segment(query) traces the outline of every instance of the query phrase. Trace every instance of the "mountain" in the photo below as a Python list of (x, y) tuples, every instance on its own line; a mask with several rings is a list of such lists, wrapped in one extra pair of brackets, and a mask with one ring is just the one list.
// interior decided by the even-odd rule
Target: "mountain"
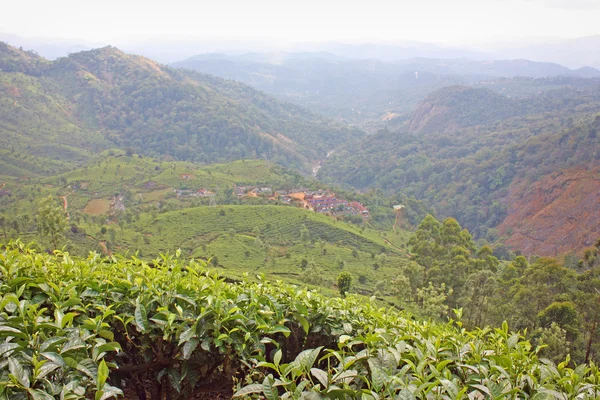
[[(445, 59), (413, 58), (387, 62), (377, 59), (352, 59), (325, 52), (305, 53), (278, 52), (274, 53), (251, 53), (240, 55), (210, 54), (198, 55), (171, 65), (175, 67), (191, 69), (243, 82), (284, 100), (296, 103), (312, 110), (359, 126), (372, 132), (385, 126), (390, 119), (406, 120), (418, 102), (437, 89), (458, 84), (465, 85), (484, 85), (502, 78), (513, 78), (518, 76), (534, 78), (563, 77), (579, 78), (600, 76), (600, 71), (590, 68), (579, 70), (571, 70), (556, 64), (532, 62), (525, 60), (481, 61), (466, 59)], [(536, 90), (545, 90), (539, 86)]]
[(510, 47), (494, 52), (498, 57), (525, 58), (537, 61), (553, 62), (573, 68), (580, 68), (589, 67), (600, 68), (600, 35), (561, 40), (550, 43), (546, 43), (521, 47)]
[(307, 171), (338, 144), (363, 135), (361, 131), (338, 124), (291, 104), (285, 104), (245, 85), (194, 72), (176, 70), (140, 56), (129, 55), (111, 47), (78, 53), (50, 62), (38, 56), (2, 44), (0, 48), (0, 63), (3, 67), (0, 77), (3, 83), (1, 120), (9, 138), (2, 148), (22, 148), (22, 143), (28, 143), (28, 153), (45, 153), (46, 146), (72, 147), (90, 152), (113, 147), (134, 147), (144, 154), (153, 154), (206, 163), (246, 158), (266, 158)]
[(504, 96), (487, 89), (459, 86), (453, 86), (444, 88), (433, 93), (419, 104), (409, 121), (409, 132), (417, 134), (421, 133), (446, 132), (464, 127), (484, 124), (512, 116), (518, 115), (524, 111), (517, 102), (511, 100)]
[(482, 59), (487, 57), (486, 52), (457, 47), (447, 46), (431, 43), (411, 41), (399, 43), (347, 43), (335, 42), (313, 43), (305, 43), (294, 46), (293, 52), (327, 52), (342, 57), (353, 59), (375, 59), (385, 61), (394, 61), (416, 57), (431, 58), (441, 58), (450, 59), (461, 58)]
[[(596, 80), (589, 80), (587, 89), (569, 88), (544, 92), (533, 97), (509, 99), (485, 89), (456, 87), (442, 89), (421, 103), (411, 118), (411, 123), (394, 130), (385, 130), (339, 149), (327, 160), (319, 172), (319, 177), (327, 181), (347, 184), (362, 190), (375, 187), (390, 193), (400, 192), (420, 199), (433, 208), (440, 217), (453, 216), (478, 237), (493, 241), (504, 240), (515, 249), (537, 255), (556, 255), (569, 250), (580, 251), (596, 239), (600, 221), (592, 209), (597, 193), (593, 178), (600, 164), (600, 116), (600, 94)], [(569, 233), (571, 239), (561, 244), (562, 233)], [(557, 180), (554, 174), (564, 174), (563, 181)], [(522, 240), (525, 235), (531, 237), (530, 241)], [(584, 188), (580, 193), (574, 188)]]
[(413, 59), (398, 61), (397, 63), (407, 68), (410, 68), (416, 71), (427, 71), (433, 73), (448, 75), (468, 75), (488, 77), (513, 77), (520, 76), (525, 77), (540, 78), (558, 76), (573, 76), (586, 78), (595, 77), (600, 77), (600, 71), (594, 68), (588, 67), (576, 69), (571, 69), (555, 63), (547, 62), (537, 62), (526, 59), (490, 60), (454, 59), (438, 59), (417, 58)]

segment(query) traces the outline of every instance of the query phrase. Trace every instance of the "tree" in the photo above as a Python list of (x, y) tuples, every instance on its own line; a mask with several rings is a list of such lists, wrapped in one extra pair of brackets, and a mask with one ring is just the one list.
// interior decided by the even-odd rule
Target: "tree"
[(300, 266), (302, 270), (306, 269), (308, 265), (308, 261), (307, 260), (303, 258), (301, 261)]
[(349, 273), (344, 271), (340, 273), (337, 277), (337, 284), (339, 292), (342, 297), (345, 297), (347, 292), (349, 291), (352, 283), (352, 275)]
[(439, 244), (440, 238), (440, 233), (441, 225), (432, 215), (428, 214), (423, 220), (415, 232), (411, 237), (408, 243), (414, 256), (416, 262), (425, 268), (425, 275), (427, 276), (428, 270), (433, 266), (435, 262), (440, 256), (443, 250)]
[(569, 301), (564, 302), (554, 302), (547, 307), (538, 314), (538, 321), (540, 326), (544, 328), (550, 328), (552, 324), (558, 324), (559, 327), (566, 332), (566, 336), (567, 340), (573, 343), (577, 337), (580, 324), (578, 313), (575, 304)]
[(309, 267), (302, 272), (301, 276), (303, 282), (314, 285), (323, 285), (323, 277), (320, 271), (314, 262), (311, 262)]
[(405, 275), (399, 274), (392, 281), (392, 291), (395, 296), (400, 300), (405, 301), (409, 301), (411, 296), (411, 289), (410, 280)]
[(539, 328), (534, 331), (532, 336), (535, 342), (539, 345), (546, 345), (540, 351), (540, 355), (557, 363), (564, 361), (569, 351), (570, 343), (567, 338), (567, 334), (565, 330), (561, 328), (559, 324), (552, 322), (549, 328)]
[(306, 226), (306, 225), (303, 224), (301, 228), (300, 235), (300, 239), (302, 243), (303, 243), (306, 248), (307, 245), (309, 241), (310, 243), (310, 235), (309, 231)]
[(40, 201), (38, 212), (38, 229), (41, 236), (46, 238), (52, 244), (53, 249), (57, 249), (59, 241), (63, 236), (64, 232), (67, 228), (67, 223), (64, 211), (61, 207), (57, 205), (52, 196), (48, 196)]
[(527, 260), (524, 256), (517, 256), (511, 265), (515, 267), (519, 273), (519, 274), (523, 274), (523, 273), (529, 266)]
[(417, 289), (417, 297), (420, 303), (421, 312), (424, 317), (433, 318), (440, 318), (446, 314), (448, 310), (448, 306), (446, 302), (448, 295), (452, 294), (452, 289), (446, 289), (446, 285), (442, 283), (439, 287), (434, 286), (432, 282), (429, 282), (429, 286)]
[(6, 230), (7, 221), (6, 217), (2, 216), (0, 216), (0, 227), (2, 227), (3, 234), (5, 239), (7, 239), (7, 235)]

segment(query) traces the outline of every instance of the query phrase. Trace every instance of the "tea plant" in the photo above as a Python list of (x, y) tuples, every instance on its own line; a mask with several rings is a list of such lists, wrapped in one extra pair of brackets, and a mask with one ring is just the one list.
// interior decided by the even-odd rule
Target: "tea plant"
[(177, 256), (164, 255), (150, 263), (137, 259), (103, 258), (94, 253), (83, 260), (58, 251), (51, 255), (39, 253), (16, 241), (0, 253), (0, 399), (108, 398), (121, 396), (125, 384), (143, 399), (188, 399), (199, 390), (223, 385), (236, 388), (235, 398), (287, 398), (512, 399), (533, 398), (590, 399), (600, 397), (600, 370), (594, 365), (571, 366), (568, 360), (557, 365), (538, 357), (539, 348), (533, 348), (523, 335), (510, 332), (506, 324), (501, 328), (466, 331), (459, 319), (443, 324), (415, 320), (409, 315), (382, 308), (373, 300), (350, 295), (347, 299), (329, 298), (313, 291), (265, 280), (232, 282), (210, 272), (202, 262), (181, 263)]

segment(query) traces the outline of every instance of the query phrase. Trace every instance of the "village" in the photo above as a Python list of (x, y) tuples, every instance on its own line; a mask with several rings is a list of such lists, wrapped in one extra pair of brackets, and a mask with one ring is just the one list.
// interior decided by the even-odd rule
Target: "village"
[(267, 197), (273, 200), (278, 200), (291, 205), (295, 204), (300, 207), (311, 210), (318, 213), (327, 214), (332, 216), (353, 215), (360, 216), (364, 218), (369, 218), (369, 210), (361, 203), (354, 201), (348, 201), (342, 198), (336, 196), (336, 194), (328, 190), (290, 189), (292, 190), (274, 190), (269, 187), (248, 187), (236, 186), (234, 191), (238, 198), (249, 197)]
[[(259, 198), (263, 198), (275, 201), (279, 200), (284, 203), (290, 205), (295, 205), (319, 213), (335, 216), (359, 216), (363, 218), (369, 218), (369, 209), (359, 202), (355, 201), (349, 201), (338, 196), (334, 193), (328, 190), (313, 190), (302, 188), (287, 190), (274, 189), (270, 187), (262, 186), (236, 186), (233, 190), (233, 195), (239, 199)], [(174, 190), (177, 198), (181, 199), (197, 197), (214, 197), (216, 193), (203, 188), (195, 190)]]

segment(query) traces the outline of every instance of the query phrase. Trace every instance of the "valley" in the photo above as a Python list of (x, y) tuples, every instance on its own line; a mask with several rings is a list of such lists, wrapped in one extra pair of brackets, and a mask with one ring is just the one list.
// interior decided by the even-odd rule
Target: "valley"
[(600, 282), (600, 73), (592, 68), (574, 70), (554, 64), (520, 60), (490, 61), (423, 59), (395, 61), (345, 59), (326, 54), (274, 54), (202, 55), (169, 66), (110, 46), (76, 53), (52, 61), (0, 42), (0, 339), (0, 398), (30, 399), (73, 398), (151, 400), (204, 398), (206, 391), (226, 398), (453, 398), (595, 398), (599, 396), (600, 314), (597, 289)]

